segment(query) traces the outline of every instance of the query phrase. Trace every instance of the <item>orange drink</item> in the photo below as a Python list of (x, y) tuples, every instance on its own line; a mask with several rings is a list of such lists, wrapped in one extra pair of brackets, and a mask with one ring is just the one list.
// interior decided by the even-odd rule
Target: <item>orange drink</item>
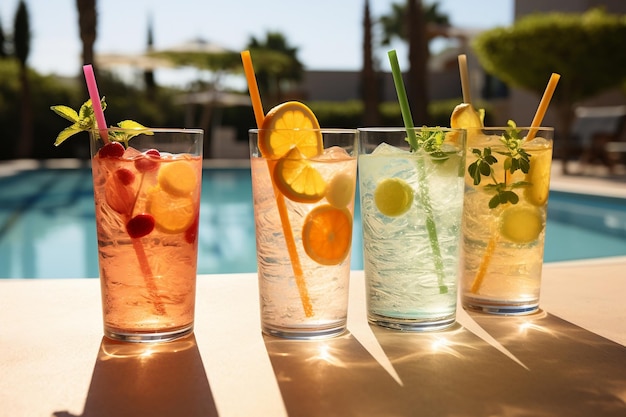
[(251, 167), (254, 205), (262, 329), (264, 333), (290, 338), (328, 337), (342, 333), (346, 328), (354, 202), (356, 179), (356, 130), (320, 129), (314, 116), (306, 106), (296, 102), (287, 102), (268, 112), (262, 129), (250, 130)]
[(199, 209), (202, 169), (202, 130), (152, 129), (144, 130), (107, 129), (108, 139), (104, 141), (99, 130), (90, 130), (93, 180), (105, 335), (113, 339), (142, 342), (171, 340), (193, 331), (195, 298)]

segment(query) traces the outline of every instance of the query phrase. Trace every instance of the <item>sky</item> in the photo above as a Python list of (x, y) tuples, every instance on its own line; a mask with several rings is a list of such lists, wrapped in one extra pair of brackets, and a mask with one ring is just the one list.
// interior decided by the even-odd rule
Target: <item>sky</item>
[[(363, 0), (319, 0), (309, 1), (277, 0), (97, 0), (98, 19), (97, 38), (94, 48), (96, 53), (142, 53), (146, 47), (148, 20), (153, 19), (155, 49), (167, 48), (199, 37), (235, 51), (244, 50), (251, 37), (263, 39), (268, 31), (279, 32), (285, 36), (290, 46), (298, 47), (298, 57), (308, 70), (357, 70), (361, 68), (361, 52)], [(76, 0), (25, 0), (29, 13), (31, 29), (31, 51), (28, 64), (41, 73), (74, 76), (80, 71), (81, 59)], [(448, 15), (453, 26), (470, 29), (485, 29), (513, 23), (514, 0), (439, 0), (440, 10)], [(13, 32), (13, 21), (19, 0), (0, 0), (0, 20), (5, 34)], [(371, 16), (375, 18), (388, 13), (392, 3), (405, 0), (370, 0)], [(397, 49), (402, 66), (405, 46), (398, 43), (376, 53), (382, 59), (388, 49)]]

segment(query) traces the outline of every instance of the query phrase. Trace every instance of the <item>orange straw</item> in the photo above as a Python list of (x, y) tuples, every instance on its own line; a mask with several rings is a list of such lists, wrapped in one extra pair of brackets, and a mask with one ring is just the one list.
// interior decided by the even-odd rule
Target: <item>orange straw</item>
[[(293, 271), (304, 311), (306, 317), (312, 317), (314, 314), (307, 287), (297, 250), (293, 233), (290, 223), (284, 198), (272, 180), (278, 210), (289, 256), (291, 261)], [(261, 129), (265, 117), (251, 59), (250, 52), (246, 50), (241, 53), (245, 75), (247, 80), (250, 96), (255, 117), (258, 128)], [(267, 160), (269, 172), (273, 171), (273, 167), (269, 160)]]
[(526, 142), (534, 139), (539, 127), (540, 127), (552, 97), (557, 85), (560, 78), (560, 75), (556, 73), (552, 73), (545, 91), (535, 115), (531, 124), (531, 129), (529, 133), (526, 138)]
[(461, 82), (463, 98), (463, 102), (466, 103), (471, 104), (470, 86), (469, 81), (469, 76), (467, 64), (467, 58), (465, 54), (462, 54), (458, 56), (459, 67)]
[[(542, 122), (558, 82), (560, 78), (560, 74), (552, 73), (545, 91), (532, 122), (530, 131), (525, 140), (526, 141), (532, 140), (535, 136)], [(472, 284), (470, 291), (476, 294), (479, 290), (485, 277), (491, 258), (495, 249), (498, 238), (498, 233), (493, 233), (484, 254), (476, 276)]]

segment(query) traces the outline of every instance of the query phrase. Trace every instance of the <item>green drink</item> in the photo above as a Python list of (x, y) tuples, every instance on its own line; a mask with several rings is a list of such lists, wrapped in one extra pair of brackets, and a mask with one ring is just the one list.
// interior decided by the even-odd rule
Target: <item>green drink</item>
[(414, 129), (419, 148), (412, 150), (407, 140), (407, 131), (403, 128), (359, 129), (359, 179), (363, 228), (364, 266), (367, 294), (368, 320), (372, 323), (391, 328), (416, 331), (441, 329), (451, 325), (455, 322), (464, 181), (463, 177), (465, 154), (465, 134), (463, 130), (431, 128)]

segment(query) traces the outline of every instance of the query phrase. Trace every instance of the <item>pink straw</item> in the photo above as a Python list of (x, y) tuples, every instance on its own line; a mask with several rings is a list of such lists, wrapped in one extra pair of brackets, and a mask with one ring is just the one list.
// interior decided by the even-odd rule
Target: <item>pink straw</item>
[(100, 100), (100, 96), (98, 90), (92, 65), (88, 64), (83, 66), (83, 70), (85, 77), (88, 90), (92, 102), (92, 106), (96, 119), (96, 124), (104, 143), (108, 143), (108, 137), (107, 126)]

